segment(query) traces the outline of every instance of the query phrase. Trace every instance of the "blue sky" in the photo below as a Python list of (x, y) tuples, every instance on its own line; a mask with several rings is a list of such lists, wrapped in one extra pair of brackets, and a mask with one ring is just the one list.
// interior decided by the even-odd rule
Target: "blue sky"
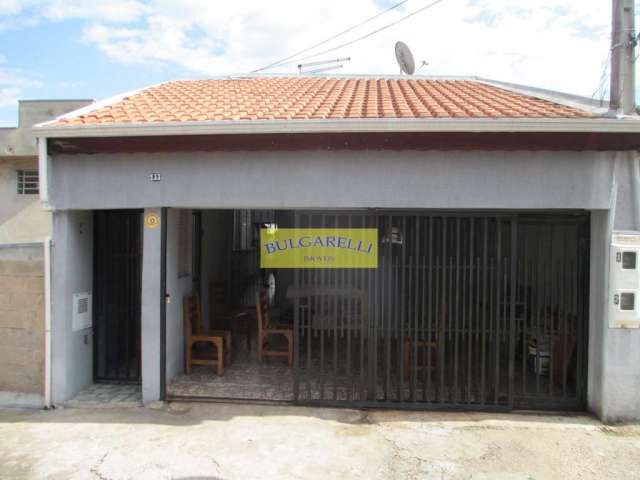
[[(292, 0), (218, 2), (203, 0), (0, 0), (0, 127), (17, 124), (17, 100), (36, 98), (103, 98), (163, 81), (247, 72), (309, 46), (394, 4), (396, 0), (322, 0), (307, 2)], [(439, 75), (473, 75), (560, 90), (591, 96), (600, 84), (609, 47), (610, 5), (609, 0), (520, 0), (517, 4), (510, 0), (444, 0), (441, 4), (366, 40), (329, 54), (330, 58), (349, 56), (353, 57), (339, 73), (398, 73), (392, 49), (395, 41), (401, 39), (410, 45), (418, 62), (426, 59), (428, 66), (419, 73)], [(433, 0), (410, 0), (399, 8), (323, 47), (327, 48), (353, 39), (426, 5)], [(295, 73), (295, 62), (269, 71)]]
[(158, 66), (151, 68), (147, 65), (125, 65), (98, 51), (94, 45), (88, 44), (79, 38), (79, 33), (82, 29), (82, 21), (70, 20), (51, 24), (42, 24), (17, 31), (8, 30), (0, 33), (0, 53), (6, 61), (6, 65), (38, 83), (25, 90), (25, 98), (101, 98), (126, 90), (171, 79), (180, 69)]

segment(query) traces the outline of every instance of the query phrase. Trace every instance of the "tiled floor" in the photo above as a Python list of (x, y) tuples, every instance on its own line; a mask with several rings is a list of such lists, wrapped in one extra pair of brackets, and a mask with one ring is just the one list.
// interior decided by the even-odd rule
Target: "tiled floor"
[[(262, 362), (257, 359), (254, 337), (251, 353), (247, 354), (246, 344), (244, 342), (234, 347), (232, 364), (225, 368), (224, 376), (217, 376), (212, 367), (194, 366), (191, 375), (182, 373), (173, 378), (167, 386), (168, 396), (179, 397), (200, 397), (253, 400), (282, 401), (294, 401), (294, 370), (288, 366), (285, 358), (265, 358)], [(360, 370), (357, 365), (358, 356), (354, 350), (352, 357), (353, 367), (348, 374), (345, 368), (344, 348), (338, 348), (342, 352), (338, 361), (339, 367), (334, 372), (333, 345), (329, 341), (325, 346), (324, 365), (323, 369), (318, 344), (312, 347), (313, 355), (308, 356), (303, 352), (300, 364), (299, 400), (352, 400), (367, 399), (368, 392), (361, 389)], [(379, 397), (383, 399), (383, 380), (381, 377), (378, 387)], [(405, 397), (409, 399), (409, 385), (405, 384)], [(388, 387), (395, 390), (395, 383)], [(315, 337), (315, 344), (320, 341)]]
[[(423, 368), (412, 382), (410, 375), (400, 376), (400, 363), (397, 353), (391, 356), (390, 368), (385, 368), (384, 357), (384, 346), (380, 346), (379, 362), (374, 395), (367, 376), (362, 375), (361, 359), (357, 345), (351, 347), (350, 369), (345, 354), (347, 347), (340, 342), (337, 346), (337, 353), (335, 357), (336, 345), (332, 339), (324, 339), (324, 355), (320, 355), (320, 337), (314, 337), (310, 343), (302, 344), (299, 367), (298, 401), (332, 400), (367, 401), (374, 399), (384, 401), (414, 401), (476, 403), (482, 401), (507, 402), (508, 386), (507, 370), (503, 368), (500, 380), (496, 386), (493, 378), (487, 379), (484, 389), (480, 389), (479, 375), (469, 377), (475, 370), (460, 369), (456, 383), (452, 371), (453, 361), (446, 362), (444, 372), (434, 367), (430, 374)], [(254, 338), (251, 354), (247, 354), (246, 345), (243, 341), (234, 346), (232, 364), (226, 368), (223, 376), (217, 376), (212, 367), (194, 367), (192, 375), (179, 374), (170, 381), (167, 387), (169, 396), (177, 396), (278, 401), (294, 401), (294, 372), (283, 358), (266, 358), (262, 362), (257, 359)], [(516, 385), (522, 385), (518, 372), (516, 372)]]
[(169, 396), (209, 397), (241, 399), (287, 401), (293, 400), (293, 370), (289, 368), (285, 358), (268, 358), (262, 362), (258, 361), (255, 351), (255, 339), (251, 354), (247, 354), (246, 345), (242, 341), (242, 346), (234, 350), (233, 362), (225, 370), (224, 375), (220, 377), (215, 374), (213, 367), (194, 366), (191, 375), (179, 374), (170, 381), (167, 387)]
[(141, 385), (121, 384), (93, 384), (83, 390), (75, 397), (71, 400), (65, 403), (66, 406), (71, 406), (75, 407), (84, 406), (140, 406), (142, 401)]

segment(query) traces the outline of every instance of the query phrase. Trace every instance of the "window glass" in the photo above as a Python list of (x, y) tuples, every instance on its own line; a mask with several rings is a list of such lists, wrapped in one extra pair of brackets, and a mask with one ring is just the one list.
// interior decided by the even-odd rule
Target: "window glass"
[(39, 176), (37, 170), (17, 170), (17, 193), (21, 195), (31, 195), (39, 193)]

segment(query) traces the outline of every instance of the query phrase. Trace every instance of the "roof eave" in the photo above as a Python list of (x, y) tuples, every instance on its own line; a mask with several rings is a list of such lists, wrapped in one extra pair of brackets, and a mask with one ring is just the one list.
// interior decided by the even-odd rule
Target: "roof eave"
[(34, 128), (35, 135), (40, 138), (113, 137), (189, 135), (271, 134), (335, 133), (392, 132), (467, 132), (520, 133), (531, 132), (542, 133), (547, 132), (640, 133), (640, 120), (630, 117), (621, 119), (597, 118), (510, 118), (506, 119), (486, 118), (392, 119), (284, 120), (252, 120), (189, 122), (152, 122), (121, 124), (76, 125), (62, 126), (41, 125)]

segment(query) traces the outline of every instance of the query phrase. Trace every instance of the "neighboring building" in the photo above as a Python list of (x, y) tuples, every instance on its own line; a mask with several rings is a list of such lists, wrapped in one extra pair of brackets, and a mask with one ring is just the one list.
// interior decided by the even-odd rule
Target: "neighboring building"
[[(640, 338), (637, 293), (639, 238), (618, 233), (640, 231), (637, 169), (640, 128), (638, 117), (612, 117), (588, 99), (473, 78), (251, 76), (165, 83), (80, 110), (36, 127), (43, 166), (41, 194), (53, 210), (52, 349), (52, 401), (65, 402), (94, 381), (139, 381), (145, 403), (165, 398), (206, 397), (287, 401), (300, 404), (380, 407), (501, 409), (589, 409), (605, 420), (640, 418)], [(295, 344), (291, 369), (283, 358), (262, 362), (256, 357), (255, 330), (248, 350), (234, 327), (231, 364), (220, 378), (207, 369), (186, 375), (182, 298), (191, 292), (202, 295), (205, 325), (226, 329), (222, 305), (250, 306), (256, 289), (267, 285)], [(378, 267), (363, 269), (259, 269), (259, 230), (263, 228), (370, 228), (378, 232)], [(629, 282), (614, 291), (610, 271)], [(622, 244), (619, 256), (610, 257), (612, 240)]]
[(0, 128), (0, 366), (0, 405), (25, 405), (42, 406), (44, 402), (44, 289), (43, 242), (51, 233), (51, 213), (44, 209), (39, 197), (38, 158), (36, 139), (32, 131), (32, 126), (88, 104), (88, 100), (24, 100), (19, 102), (19, 125), (15, 128)]
[(0, 244), (18, 244), (42, 242), (51, 233), (51, 215), (42, 208), (38, 193), (38, 155), (36, 141), (32, 131), (34, 125), (87, 105), (91, 101), (85, 100), (24, 100), (19, 102), (19, 122), (17, 128), (0, 128)]

